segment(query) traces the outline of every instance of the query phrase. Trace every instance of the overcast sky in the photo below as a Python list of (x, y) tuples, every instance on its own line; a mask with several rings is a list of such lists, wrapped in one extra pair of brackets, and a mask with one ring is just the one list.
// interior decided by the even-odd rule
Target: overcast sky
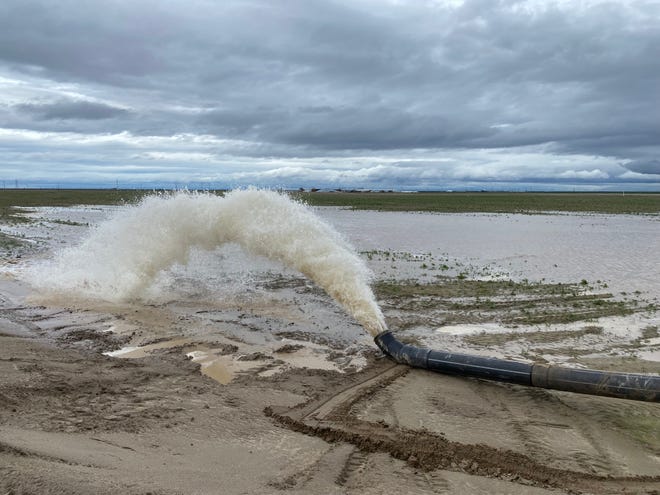
[(123, 186), (178, 185), (232, 187), (250, 184), (284, 187), (411, 189), (565, 189), (660, 190), (660, 1), (370, 0), (216, 0), (1, 0), (0, 5), (0, 177), (7, 187), (41, 184)]

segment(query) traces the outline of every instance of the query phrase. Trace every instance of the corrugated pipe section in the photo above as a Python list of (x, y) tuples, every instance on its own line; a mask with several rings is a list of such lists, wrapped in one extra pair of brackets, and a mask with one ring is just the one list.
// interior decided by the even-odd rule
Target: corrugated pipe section
[(375, 341), (380, 349), (399, 363), (443, 373), (466, 376), (538, 387), (594, 395), (606, 396), (645, 401), (660, 402), (660, 376), (652, 375), (610, 372), (584, 369), (577, 369), (539, 364), (530, 364), (500, 359), (468, 355), (422, 348), (404, 344), (397, 340), (389, 330), (376, 336)]

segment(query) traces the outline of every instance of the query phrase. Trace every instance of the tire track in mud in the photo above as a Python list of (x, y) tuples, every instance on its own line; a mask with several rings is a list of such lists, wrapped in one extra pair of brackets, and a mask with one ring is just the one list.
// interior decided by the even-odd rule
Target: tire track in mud
[[(616, 470), (617, 466), (609, 454), (609, 450), (598, 442), (587, 422), (580, 419), (579, 415), (567, 414), (565, 404), (550, 392), (527, 387), (523, 389), (514, 386), (468, 381), (470, 387), (496, 409), (502, 412), (502, 420), (508, 424), (532, 457), (547, 460), (554, 466), (559, 468), (577, 463), (583, 472), (606, 475)], [(566, 434), (583, 439), (597, 456), (591, 455), (583, 450), (573, 449), (561, 455), (546, 438)], [(498, 387), (507, 388), (510, 405), (505, 402), (497, 392)], [(553, 417), (559, 415), (563, 421), (544, 417), (544, 412), (550, 404), (553, 408)], [(529, 415), (536, 415), (537, 419), (530, 419)]]
[[(617, 458), (617, 454), (621, 454), (610, 449), (607, 443), (603, 441), (603, 433), (607, 434), (611, 442), (615, 441), (621, 448), (624, 443), (628, 445), (628, 452), (633, 451), (638, 455), (640, 445), (612, 424), (612, 414), (629, 414), (633, 412), (644, 411), (657, 414), (657, 410), (650, 404), (646, 403), (636, 404), (633, 409), (627, 401), (615, 400), (605, 401), (601, 398), (590, 397), (584, 400), (591, 401), (597, 401), (597, 407), (589, 407), (583, 404), (576, 406), (571, 397), (561, 395), (556, 398), (561, 407), (560, 413), (571, 420), (579, 431), (597, 453), (598, 457), (589, 456), (586, 461), (592, 463), (594, 467), (610, 473), (615, 472), (626, 474), (629, 470), (629, 466), (634, 465), (638, 470), (640, 459), (629, 458)], [(609, 425), (600, 432), (594, 425)], [(585, 420), (585, 413), (591, 418), (591, 422)], [(656, 448), (654, 452), (657, 458), (660, 453)], [(577, 455), (585, 456), (585, 452), (578, 452)]]
[(341, 444), (334, 444), (311, 466), (305, 470), (295, 488), (305, 493), (311, 492), (317, 490), (324, 490), (328, 493), (332, 493), (332, 488), (336, 488), (336, 491), (340, 492), (340, 483), (337, 481), (341, 476), (355, 449), (351, 445)]
[(427, 492), (429, 491), (434, 494), (438, 494), (449, 493), (451, 488), (450, 483), (437, 472), (422, 472), (419, 476), (415, 477), (415, 483), (421, 492)]
[(337, 476), (336, 482), (338, 485), (343, 486), (347, 484), (352, 477), (361, 474), (366, 468), (368, 458), (365, 452), (357, 448), (354, 448), (347, 458), (338, 477)]
[(578, 463), (582, 467), (586, 470), (596, 473), (602, 474), (614, 472), (618, 469), (617, 463), (611, 456), (608, 448), (599, 441), (597, 435), (587, 421), (583, 420), (580, 414), (575, 414), (561, 399), (555, 398), (555, 403), (559, 406), (557, 410), (558, 414), (562, 415), (566, 421), (570, 423), (573, 430), (580, 434), (597, 454), (596, 457), (583, 451), (575, 450), (572, 452), (572, 456)]
[(524, 426), (522, 421), (517, 419), (515, 414), (492, 388), (492, 384), (485, 384), (481, 382), (470, 380), (466, 380), (468, 387), (478, 396), (488, 403), (491, 408), (499, 413), (499, 420), (506, 424), (522, 444), (525, 451), (530, 453), (532, 457), (539, 458), (544, 458), (553, 457), (546, 444), (537, 436), (535, 437), (530, 434)]
[(399, 412), (395, 409), (395, 399), (403, 390), (406, 385), (404, 376), (399, 376), (387, 386), (382, 388), (375, 397), (368, 397), (372, 400), (357, 400), (352, 402), (349, 414), (353, 416), (359, 414), (359, 410), (369, 409), (377, 411), (382, 420), (387, 423), (394, 426), (400, 426)]
[(36, 459), (72, 466), (97, 467), (89, 463), (84, 464), (54, 456), (48, 455), (17, 447), (0, 441), (0, 455), (5, 454), (17, 457), (22, 457)]
[[(520, 423), (521, 430), (535, 438), (535, 428), (541, 428), (541, 432), (550, 428), (555, 428), (555, 435), (546, 434), (545, 437), (555, 442), (544, 441), (540, 444), (547, 447), (547, 455), (555, 458), (557, 468), (576, 463), (585, 472), (602, 475), (630, 475), (631, 470), (639, 474), (654, 473), (653, 468), (641, 468), (640, 463), (648, 463), (635, 442), (612, 424), (612, 413), (626, 414), (622, 411), (646, 411), (657, 414), (658, 410), (649, 404), (616, 399), (587, 396), (577, 396), (563, 392), (550, 391), (539, 389), (509, 386), (510, 397), (515, 399), (512, 403), (520, 408), (517, 416), (530, 415), (530, 411), (540, 413), (538, 420), (528, 419)], [(568, 434), (575, 443), (577, 438), (583, 443), (583, 447), (564, 450), (563, 455), (557, 455), (559, 439)], [(630, 458), (631, 452), (640, 457)], [(610, 445), (618, 445), (617, 449), (612, 449)]]
[[(660, 476), (610, 476), (549, 466), (523, 453), (481, 444), (468, 444), (447, 440), (443, 435), (423, 429), (411, 429), (393, 425), (380, 421), (375, 423), (358, 419), (351, 411), (354, 404), (381, 392), (410, 371), (399, 364), (383, 369), (382, 365), (356, 376), (351, 383), (333, 391), (323, 397), (290, 409), (269, 407), (264, 410), (265, 414), (291, 430), (321, 438), (331, 443), (342, 442), (351, 444), (364, 453), (384, 452), (423, 472), (421, 478), (414, 480), (420, 489), (440, 493), (449, 489), (449, 483), (435, 470), (442, 469), (511, 481), (519, 484), (571, 490), (575, 493), (608, 493), (615, 492), (653, 493), (660, 482)], [(340, 485), (346, 484), (353, 473), (360, 472), (360, 458), (351, 453), (336, 481)], [(532, 442), (524, 422), (518, 421), (514, 427), (533, 449), (546, 457), (548, 446)], [(496, 405), (503, 415), (512, 415), (511, 410), (491, 398), (488, 402)], [(545, 426), (567, 427), (562, 423), (540, 423)], [(545, 396), (532, 400), (549, 400)], [(605, 466), (609, 465), (611, 459), (607, 458)], [(558, 399), (548, 398), (553, 402)]]

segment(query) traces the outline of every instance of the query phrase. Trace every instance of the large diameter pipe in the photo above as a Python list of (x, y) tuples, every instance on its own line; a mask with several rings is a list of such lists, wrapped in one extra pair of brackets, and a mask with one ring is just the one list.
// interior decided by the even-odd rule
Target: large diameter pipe
[(501, 359), (469, 355), (435, 350), (404, 344), (397, 340), (389, 330), (376, 336), (375, 341), (379, 348), (397, 362), (415, 367), (443, 373), (466, 376), (538, 387), (594, 395), (598, 395), (645, 401), (660, 402), (660, 376), (652, 375), (610, 372), (585, 369), (577, 369), (539, 364), (531, 364)]

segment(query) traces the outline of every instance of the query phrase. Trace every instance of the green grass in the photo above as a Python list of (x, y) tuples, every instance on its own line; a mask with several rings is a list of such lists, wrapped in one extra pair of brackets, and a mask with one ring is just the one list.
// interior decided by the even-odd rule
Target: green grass
[(6, 189), (0, 191), (0, 222), (7, 223), (17, 223), (31, 221), (22, 215), (22, 212), (14, 207), (21, 207), (25, 208), (51, 206), (101, 205), (131, 204), (154, 192), (149, 190), (85, 189)]
[(544, 324), (563, 324), (581, 321), (589, 321), (606, 316), (622, 316), (653, 309), (651, 304), (641, 304), (637, 301), (618, 301), (609, 293), (592, 293), (591, 288), (580, 283), (570, 284), (554, 284), (505, 281), (486, 281), (472, 280), (460, 277), (437, 277), (437, 282), (422, 284), (412, 281), (378, 281), (373, 287), (382, 307), (398, 311), (404, 320), (409, 320), (415, 324), (424, 324), (424, 318), (433, 326), (457, 324), (495, 322), (514, 327), (521, 325)]
[(646, 340), (659, 337), (660, 335), (659, 331), (658, 326), (652, 325), (642, 329), (642, 334), (640, 338), (640, 340)]
[(89, 226), (89, 224), (87, 223), (83, 223), (70, 220), (54, 219), (53, 220), (49, 220), (49, 222), (62, 225), (75, 226)]
[(627, 414), (619, 414), (614, 421), (618, 427), (626, 431), (641, 444), (646, 445), (657, 450), (660, 446), (660, 417), (645, 410), (631, 411)]
[(0, 252), (12, 250), (23, 246), (25, 243), (19, 239), (8, 235), (4, 233), (0, 232)]
[(578, 330), (541, 331), (525, 332), (489, 333), (475, 334), (464, 337), (464, 341), (472, 345), (484, 346), (489, 347), (495, 345), (501, 345), (507, 342), (523, 340), (537, 344), (542, 343), (552, 343), (563, 342), (570, 339), (579, 339), (588, 335), (599, 335), (603, 333), (603, 328), (591, 325)]
[[(564, 212), (595, 212), (604, 213), (655, 214), (660, 213), (660, 193), (546, 193), (479, 193), (475, 192), (455, 193), (428, 192), (410, 193), (382, 192), (333, 193), (327, 192), (304, 193), (294, 192), (292, 196), (314, 206), (337, 206), (363, 210), (445, 212), (449, 213), (470, 212), (487, 212), (506, 213), (559, 211)], [(44, 206), (102, 205), (133, 203), (154, 192), (150, 190), (82, 189), (0, 189), (0, 211), (15, 206), (31, 207)], [(219, 194), (223, 191), (211, 191)]]
[(380, 280), (373, 287), (379, 297), (415, 298), (422, 297), (443, 298), (441, 299), (457, 298), (509, 296), (520, 295), (564, 295), (577, 293), (583, 289), (573, 284), (550, 284), (523, 282), (515, 282), (511, 280), (490, 280), (486, 281), (436, 276), (438, 281), (434, 283), (421, 283), (413, 281)]
[(87, 189), (8, 189), (0, 191), (0, 208), (4, 208), (16, 206), (27, 207), (56, 206), (91, 205), (110, 205), (136, 202), (154, 191), (144, 190)]
[(454, 213), (477, 212), (510, 213), (533, 212), (593, 212), (615, 214), (660, 214), (660, 194), (654, 193), (562, 193), (387, 193), (362, 192), (356, 193), (333, 193), (317, 192), (315, 193), (293, 193), (294, 196), (311, 205), (318, 206), (336, 206), (362, 210), (397, 211), (421, 211)]

